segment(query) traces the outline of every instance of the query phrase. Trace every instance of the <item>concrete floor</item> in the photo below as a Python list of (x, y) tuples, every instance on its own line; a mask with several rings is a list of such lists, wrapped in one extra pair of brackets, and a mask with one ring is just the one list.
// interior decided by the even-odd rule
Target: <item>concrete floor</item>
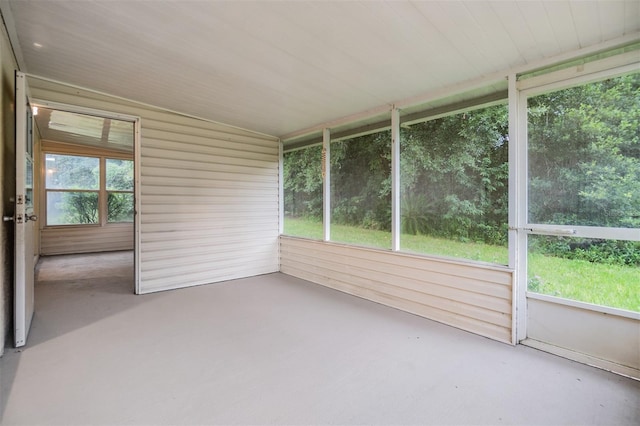
[(193, 288), (134, 297), (130, 252), (104, 255), (80, 255), (44, 258), (39, 266), (35, 315), (28, 344), (23, 350), (9, 348), (0, 362), (3, 424), (112, 424), (443, 424), (640, 425), (640, 382), (615, 375), (522, 346), (512, 347), (281, 274), (274, 274)]

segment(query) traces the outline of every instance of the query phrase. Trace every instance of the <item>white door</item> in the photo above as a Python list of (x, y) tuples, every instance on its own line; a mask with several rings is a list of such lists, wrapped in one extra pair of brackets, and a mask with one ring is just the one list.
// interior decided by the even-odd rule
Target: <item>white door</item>
[(525, 104), (521, 109), (526, 155), (524, 167), (527, 177), (521, 181), (524, 206), (524, 249), (518, 252), (526, 257), (521, 261), (520, 277), (526, 279), (526, 306), (521, 305), (520, 312), (526, 311), (526, 344), (583, 362), (640, 379), (640, 179), (640, 157), (638, 153), (638, 89), (640, 85), (640, 73), (636, 65), (567, 79), (567, 72), (543, 77), (556, 80), (558, 84), (542, 84), (523, 91)]
[(26, 79), (24, 74), (16, 71), (15, 81), (16, 95), (16, 188), (14, 223), (15, 246), (14, 261), (15, 268), (14, 281), (15, 347), (25, 346), (34, 311), (34, 277), (35, 273), (34, 254), (34, 237), (36, 217), (33, 210), (33, 135), (32, 131), (33, 121), (32, 111), (28, 99)]

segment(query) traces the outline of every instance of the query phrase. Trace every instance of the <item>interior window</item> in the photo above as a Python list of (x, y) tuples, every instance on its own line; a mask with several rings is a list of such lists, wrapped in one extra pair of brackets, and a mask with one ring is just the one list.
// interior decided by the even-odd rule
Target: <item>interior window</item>
[(88, 157), (53, 154), (45, 154), (46, 176), (45, 180), (47, 213), (46, 218), (46, 225), (64, 225), (97, 224), (99, 219), (99, 211), (98, 200), (100, 185), (100, 159), (95, 157)]
[(94, 225), (103, 223), (105, 217), (107, 223), (118, 222), (132, 222), (134, 206), (133, 185), (133, 160), (46, 153), (45, 160), (46, 226), (65, 225)]

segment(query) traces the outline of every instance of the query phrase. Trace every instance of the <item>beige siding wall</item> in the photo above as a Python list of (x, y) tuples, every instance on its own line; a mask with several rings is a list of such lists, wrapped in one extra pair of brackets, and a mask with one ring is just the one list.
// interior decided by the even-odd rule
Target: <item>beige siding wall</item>
[(134, 228), (132, 223), (116, 223), (103, 226), (60, 227), (44, 228), (41, 232), (41, 255), (49, 255), (100, 252), (108, 251), (129, 250), (133, 250), (134, 246)]
[(29, 78), (33, 98), (141, 117), (140, 177), (140, 288), (142, 293), (209, 283), (278, 271), (278, 143), (276, 139), (227, 126), (186, 117), (103, 95), (37, 79)]
[(507, 343), (512, 343), (512, 293), (513, 273), (506, 268), (467, 264), (462, 262), (434, 259), (402, 253), (355, 247), (281, 236), (281, 271), (285, 273), (412, 313)]

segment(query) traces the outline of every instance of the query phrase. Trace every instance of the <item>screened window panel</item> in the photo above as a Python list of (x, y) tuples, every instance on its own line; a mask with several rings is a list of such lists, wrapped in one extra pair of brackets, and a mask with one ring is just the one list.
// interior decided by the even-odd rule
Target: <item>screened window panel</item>
[(322, 160), (322, 146), (312, 146), (284, 154), (283, 163), (284, 209), (284, 234), (286, 235), (317, 239), (323, 239), (323, 195)]
[(391, 136), (389, 131), (385, 131), (331, 143), (331, 240), (340, 242), (387, 249), (391, 249)]
[(508, 121), (506, 105), (497, 105), (401, 127), (401, 231), (400, 244), (402, 250), (502, 264), (508, 263), (507, 233), (508, 213)]
[(636, 73), (528, 98), (529, 223), (545, 224), (640, 228), (640, 125), (640, 73)]

